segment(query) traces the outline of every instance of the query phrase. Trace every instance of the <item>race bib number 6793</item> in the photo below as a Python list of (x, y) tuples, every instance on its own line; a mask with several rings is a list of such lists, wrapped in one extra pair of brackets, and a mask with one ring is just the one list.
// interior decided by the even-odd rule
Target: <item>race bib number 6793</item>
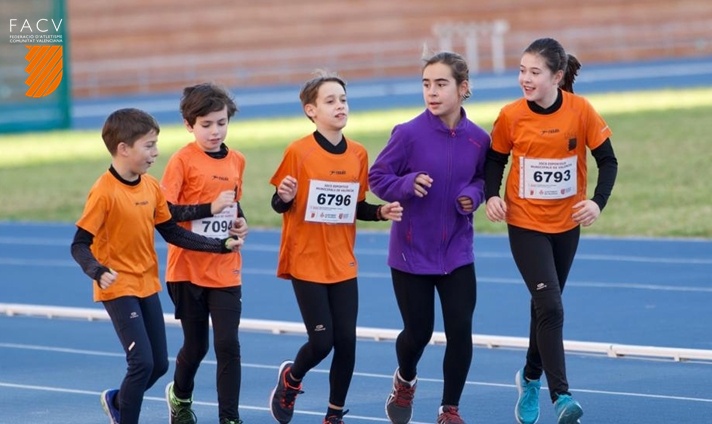
[(519, 194), (521, 198), (542, 199), (562, 199), (575, 195), (577, 190), (577, 157), (574, 156), (562, 159), (543, 159), (520, 157), (520, 175)]

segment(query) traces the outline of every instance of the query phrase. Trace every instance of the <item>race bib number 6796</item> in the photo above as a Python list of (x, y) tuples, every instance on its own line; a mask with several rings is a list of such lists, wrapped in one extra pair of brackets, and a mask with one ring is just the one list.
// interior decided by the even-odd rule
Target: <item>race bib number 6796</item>
[(337, 182), (317, 180), (311, 180), (309, 184), (309, 192), (305, 215), (305, 221), (327, 223), (353, 223), (355, 219), (355, 214), (356, 206), (359, 190), (359, 183), (343, 182)]

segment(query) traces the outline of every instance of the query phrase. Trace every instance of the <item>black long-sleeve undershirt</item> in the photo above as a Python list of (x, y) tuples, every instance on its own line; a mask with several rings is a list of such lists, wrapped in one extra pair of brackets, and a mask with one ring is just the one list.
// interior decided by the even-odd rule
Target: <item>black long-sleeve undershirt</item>
[[(156, 229), (162, 237), (167, 242), (186, 249), (214, 253), (228, 253), (233, 252), (225, 247), (225, 243), (226, 239), (216, 239), (202, 236), (191, 232), (177, 225), (176, 221), (172, 219), (155, 226)], [(80, 265), (84, 273), (92, 279), (98, 281), (103, 273), (110, 271), (109, 268), (99, 262), (92, 253), (90, 248), (94, 240), (94, 235), (78, 226), (71, 247), (71, 253), (76, 262)]]
[[(364, 221), (379, 221), (384, 220), (379, 214), (378, 210), (382, 205), (371, 204), (364, 200), (357, 203), (356, 208), (356, 219)], [(287, 203), (283, 202), (276, 191), (274, 192), (271, 202), (272, 209), (279, 213), (284, 213), (292, 207), (293, 200)]]
[[(614, 153), (610, 139), (606, 139), (600, 146), (590, 152), (596, 161), (598, 169), (598, 173), (597, 182), (592, 199), (599, 207), (602, 212), (611, 194), (617, 175), (617, 159)], [(507, 164), (509, 155), (497, 152), (490, 148), (487, 153), (485, 165), (485, 195), (486, 199), (499, 195), (505, 168)]]
[(594, 191), (594, 195), (591, 200), (597, 204), (602, 212), (611, 195), (617, 176), (618, 163), (610, 140), (607, 138), (605, 142), (591, 152), (597, 164), (598, 170), (597, 183)]
[[(177, 222), (182, 222), (205, 218), (213, 216), (211, 209), (211, 203), (185, 205), (181, 204), (173, 204), (168, 202), (170, 212), (173, 218)], [(220, 147), (219, 151), (215, 152), (206, 152), (204, 153), (214, 159), (222, 159), (228, 156), (229, 149), (223, 142)], [(244, 218), (245, 216), (238, 201), (237, 205), (238, 211), (237, 216)]]
[[(378, 205), (370, 204), (364, 200), (357, 203), (356, 208), (356, 219), (364, 221), (376, 221), (385, 220), (380, 216), (379, 209), (382, 205)], [(313, 135), (318, 144), (326, 151), (333, 154), (343, 154), (347, 148), (346, 138), (342, 136), (342, 140), (335, 145), (330, 142), (318, 131), (314, 131)], [(275, 190), (271, 200), (271, 207), (278, 213), (283, 213), (287, 211), (292, 207), (293, 201), (287, 202), (283, 202)]]
[[(170, 212), (173, 219), (177, 222), (183, 222), (212, 217), (213, 215), (211, 211), (211, 203), (184, 205), (173, 204), (168, 202)], [(237, 216), (244, 218), (245, 216), (243, 211), (239, 202), (237, 204)]]

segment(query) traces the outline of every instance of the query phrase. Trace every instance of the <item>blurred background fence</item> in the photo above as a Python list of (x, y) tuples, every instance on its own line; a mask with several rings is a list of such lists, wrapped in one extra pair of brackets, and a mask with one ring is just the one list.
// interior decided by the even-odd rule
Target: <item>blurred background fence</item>
[(229, 86), (288, 84), (302, 82), (316, 67), (336, 70), (349, 80), (414, 75), (419, 72), (424, 45), (430, 50), (453, 49), (468, 56), (473, 72), (498, 72), (517, 66), (521, 51), (535, 38), (549, 36), (559, 39), (568, 51), (575, 54), (585, 63), (712, 55), (712, 2), (701, 0), (589, 0), (583, 3), (564, 0), (499, 0), (493, 1), (449, 0), (441, 3), (428, 0), (209, 0), (198, 2), (191, 0), (95, 0), (67, 0), (72, 69), (73, 96), (83, 97), (176, 90), (186, 85), (207, 80), (218, 81)]
[[(350, 81), (419, 75), (423, 54), (446, 49), (466, 55), (473, 73), (500, 73), (517, 67), (522, 50), (534, 39), (546, 36), (556, 38), (585, 64), (712, 56), (712, 0), (588, 0), (580, 3), (567, 0), (448, 0), (442, 3), (429, 0), (127, 0), (2, 0), (0, 15), (4, 26), (16, 22), (0, 51), (0, 132), (68, 127), (72, 100), (136, 94), (173, 93), (191, 84), (212, 80), (231, 87), (267, 86), (302, 83), (317, 67), (336, 71)], [(27, 98), (27, 49), (11, 40), (15, 34), (36, 33), (41, 19), (63, 22), (58, 31), (63, 37), (64, 76), (59, 90), (41, 99)], [(30, 24), (28, 28), (19, 28), (24, 21)]]

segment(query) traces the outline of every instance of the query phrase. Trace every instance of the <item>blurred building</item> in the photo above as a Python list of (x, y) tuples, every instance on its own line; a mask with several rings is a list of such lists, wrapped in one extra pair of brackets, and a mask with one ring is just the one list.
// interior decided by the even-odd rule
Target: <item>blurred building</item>
[(350, 79), (414, 75), (419, 73), (424, 46), (429, 50), (451, 49), (467, 55), (474, 72), (496, 72), (517, 66), (521, 52), (533, 39), (545, 36), (557, 38), (569, 52), (576, 54), (585, 63), (712, 55), (712, 2), (704, 0), (590, 0), (579, 2), (564, 0), (499, 0), (495, 1), (449, 0), (442, 2), (418, 0), (206, 0), (197, 2), (193, 0), (66, 0), (72, 92), (74, 97), (87, 97), (121, 93), (145, 93), (179, 89), (188, 84), (211, 80), (231, 86), (244, 86), (301, 82), (316, 68), (335, 70)]

